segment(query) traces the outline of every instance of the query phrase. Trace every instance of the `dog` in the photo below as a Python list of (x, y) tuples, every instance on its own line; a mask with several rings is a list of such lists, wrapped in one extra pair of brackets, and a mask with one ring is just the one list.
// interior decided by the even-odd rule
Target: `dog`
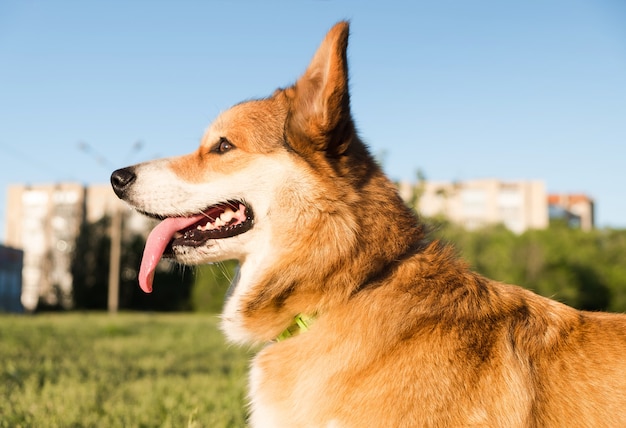
[(232, 343), (264, 345), (252, 361), (249, 379), (250, 425), (261, 427), (626, 427), (626, 315), (579, 311), (516, 286), (499, 283), (472, 272), (449, 245), (428, 238), (425, 227), (403, 201), (359, 137), (350, 110), (347, 53), (349, 22), (339, 22), (328, 32), (303, 75), (291, 86), (277, 90), (269, 97), (240, 103), (219, 115), (205, 133), (197, 150), (187, 155), (143, 163), (114, 171), (110, 179), (115, 193), (138, 211), (161, 220), (147, 239), (139, 276), (141, 289), (151, 292), (155, 265), (164, 256), (183, 264), (194, 265), (237, 259), (240, 270), (224, 305), (221, 328)]

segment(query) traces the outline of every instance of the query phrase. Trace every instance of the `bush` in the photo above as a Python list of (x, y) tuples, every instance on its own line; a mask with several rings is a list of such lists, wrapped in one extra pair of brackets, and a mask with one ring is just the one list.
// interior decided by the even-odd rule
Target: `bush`
[(195, 280), (191, 295), (191, 309), (197, 312), (205, 312), (216, 313), (221, 312), (225, 299), (227, 291), (234, 278), (237, 264), (234, 260), (216, 264), (199, 266), (195, 268)]

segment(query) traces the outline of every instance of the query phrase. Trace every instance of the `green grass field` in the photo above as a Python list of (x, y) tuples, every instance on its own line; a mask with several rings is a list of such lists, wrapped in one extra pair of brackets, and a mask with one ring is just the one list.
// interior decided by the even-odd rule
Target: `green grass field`
[(217, 326), (219, 320), (214, 315), (125, 313), (112, 316), (104, 313), (71, 313), (28, 316), (0, 315), (0, 427), (245, 427), (245, 387), (250, 351), (227, 345)]

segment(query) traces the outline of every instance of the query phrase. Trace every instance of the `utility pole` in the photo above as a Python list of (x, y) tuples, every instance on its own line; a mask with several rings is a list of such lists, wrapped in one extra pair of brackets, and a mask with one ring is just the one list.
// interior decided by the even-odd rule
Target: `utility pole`
[[(118, 312), (119, 306), (119, 289), (120, 267), (121, 252), (122, 230), (122, 211), (119, 203), (115, 203), (112, 209), (111, 214), (110, 239), (111, 237), (110, 256), (110, 262), (108, 282), (108, 299), (107, 306), (109, 314), (114, 314)], [(96, 152), (87, 142), (80, 142), (78, 146), (79, 149), (92, 157), (99, 164), (104, 167), (109, 171), (113, 171), (114, 165), (105, 157)], [(142, 141), (137, 141), (132, 145), (129, 156), (137, 152), (142, 149), (143, 145)]]
[(118, 203), (116, 204), (112, 211), (112, 215), (110, 235), (111, 236), (110, 257), (110, 263), (108, 283), (108, 312), (112, 314), (117, 313), (119, 306), (119, 285), (120, 269), (121, 247), (122, 223), (122, 214)]

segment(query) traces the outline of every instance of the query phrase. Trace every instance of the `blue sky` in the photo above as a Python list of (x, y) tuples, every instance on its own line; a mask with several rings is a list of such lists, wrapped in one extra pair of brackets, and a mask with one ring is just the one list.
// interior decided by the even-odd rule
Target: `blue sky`
[[(605, 0), (449, 1), (224, 1), (68, 1), (1, 0), (0, 4), (0, 223), (4, 225), (7, 184), (56, 182), (107, 183), (113, 168), (157, 157), (188, 153), (196, 147), (205, 128), (219, 112), (240, 101), (269, 95), (276, 88), (291, 84), (303, 71), (326, 31), (338, 20), (351, 19), (349, 55), (353, 112), (361, 134), (393, 179), (412, 179), (420, 168), (429, 179), (458, 180), (477, 178), (542, 179), (550, 192), (584, 192), (595, 198), (599, 226), (626, 228), (626, 2)], [(90, 155), (78, 149), (82, 141), (92, 148)]]

